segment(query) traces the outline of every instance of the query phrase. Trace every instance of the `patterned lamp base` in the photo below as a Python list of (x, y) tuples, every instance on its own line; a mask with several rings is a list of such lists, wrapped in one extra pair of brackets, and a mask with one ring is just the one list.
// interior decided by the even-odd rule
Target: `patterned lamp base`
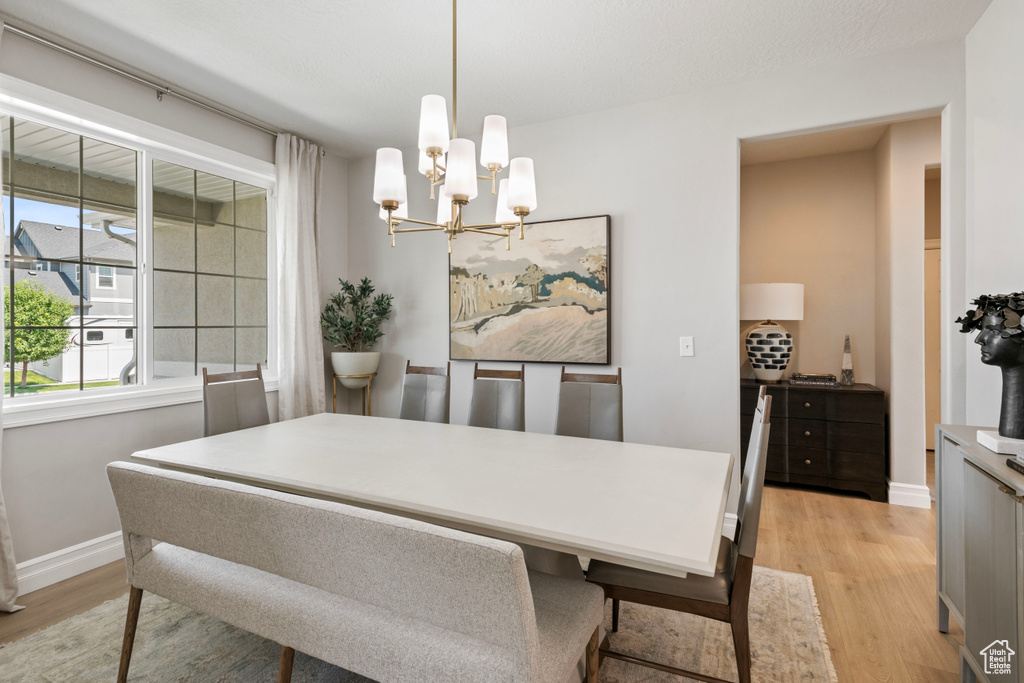
[(792, 335), (776, 322), (766, 321), (754, 328), (747, 336), (745, 342), (747, 354), (752, 366), (757, 381), (764, 383), (779, 383), (782, 379), (784, 373), (788, 366), (794, 350)]

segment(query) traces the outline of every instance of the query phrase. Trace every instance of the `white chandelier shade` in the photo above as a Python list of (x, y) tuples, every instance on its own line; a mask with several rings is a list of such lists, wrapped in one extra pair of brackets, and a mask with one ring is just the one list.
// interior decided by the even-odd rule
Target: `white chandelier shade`
[(507, 167), (509, 162), (507, 135), (507, 123), (505, 117), (498, 115), (489, 115), (484, 118), (484, 124), (480, 152), (480, 165), (489, 170), (499, 169)]
[(476, 164), (476, 154), (475, 143), (471, 140), (463, 138), (456, 138), (450, 141), (445, 172), (445, 181), (443, 189), (445, 196), (453, 198), (465, 197), (467, 201), (473, 199), (478, 195)]
[(512, 158), (509, 168), (508, 201), (508, 207), (518, 214), (517, 209), (524, 208), (531, 212), (537, 208), (537, 202), (533, 160), (525, 157)]
[(402, 152), (394, 148), (381, 148), (377, 150), (373, 195), (374, 202), (380, 204), (387, 202), (403, 203), (406, 199), (406, 177), (403, 170)]
[(421, 103), (421, 109), (418, 146), (421, 151), (440, 150), (441, 154), (449, 150), (449, 131), (446, 100), (443, 96), (431, 94), (423, 96)]
[(453, 221), (452, 200), (443, 193), (439, 196), (436, 222), (441, 225)]
[(513, 212), (511, 207), (508, 206), (508, 188), (509, 178), (504, 178), (500, 180), (498, 188), (498, 196), (495, 217), (495, 223), (501, 225), (516, 224), (518, 219)]

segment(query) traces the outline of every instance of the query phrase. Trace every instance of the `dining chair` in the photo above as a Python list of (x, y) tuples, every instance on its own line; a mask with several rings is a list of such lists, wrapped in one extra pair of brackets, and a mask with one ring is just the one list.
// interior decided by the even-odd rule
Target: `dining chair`
[(469, 426), (493, 428), (518, 431), (525, 431), (525, 364), (521, 365), (521, 370), (492, 370), (480, 369), (477, 362), (474, 366), (474, 379), (469, 418), (468, 422)]
[(411, 366), (411, 361), (407, 360), (407, 366), (404, 378), (399, 418), (404, 419), (449, 424), (450, 370), (450, 362), (444, 367)]
[(622, 368), (614, 375), (567, 373), (562, 365), (556, 428), (554, 432), (558, 435), (619, 441), (623, 440)]
[(216, 374), (209, 374), (207, 368), (203, 368), (204, 437), (269, 424), (270, 421), (261, 367), (258, 363), (255, 370)]
[[(748, 618), (748, 607), (753, 565), (756, 548), (770, 427), (771, 397), (761, 393), (755, 413), (746, 463), (741, 484), (736, 541), (722, 536), (714, 576), (710, 577), (690, 574), (684, 579), (595, 560), (590, 563), (587, 580), (601, 586), (613, 603), (612, 632), (618, 630), (618, 601), (622, 600), (701, 616), (730, 624), (733, 638), (740, 683), (751, 683), (751, 663)], [(722, 679), (627, 655), (602, 647), (601, 656), (614, 658), (681, 676), (716, 683), (730, 683)]]

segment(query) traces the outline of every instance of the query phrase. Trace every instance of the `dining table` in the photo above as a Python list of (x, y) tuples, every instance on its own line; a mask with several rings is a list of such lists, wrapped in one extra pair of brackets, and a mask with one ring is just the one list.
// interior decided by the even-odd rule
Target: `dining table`
[(138, 451), (131, 458), (137, 462), (367, 508), (474, 533), (680, 577), (714, 574), (734, 464), (730, 453), (376, 417), (324, 413)]

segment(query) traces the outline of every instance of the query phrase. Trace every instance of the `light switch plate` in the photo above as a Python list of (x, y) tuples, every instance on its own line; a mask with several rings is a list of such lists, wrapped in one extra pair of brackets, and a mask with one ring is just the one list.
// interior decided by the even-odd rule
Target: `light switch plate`
[(679, 351), (681, 357), (690, 357), (694, 356), (694, 338), (691, 336), (683, 336), (679, 338)]

